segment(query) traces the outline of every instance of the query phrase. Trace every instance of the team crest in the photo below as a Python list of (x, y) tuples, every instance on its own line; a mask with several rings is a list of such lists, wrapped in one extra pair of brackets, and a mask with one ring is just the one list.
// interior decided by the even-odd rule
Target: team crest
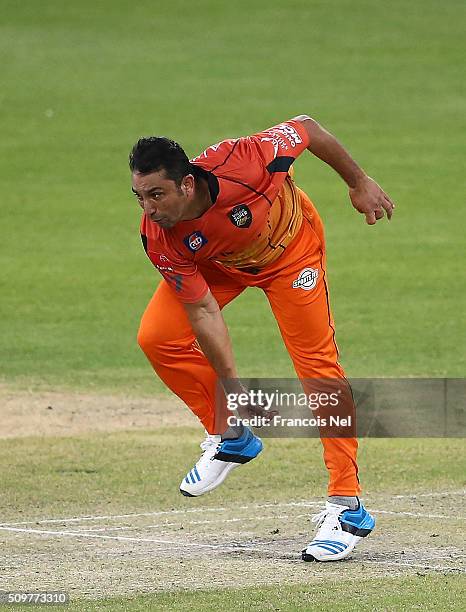
[(208, 241), (200, 231), (196, 231), (191, 234), (185, 237), (183, 240), (184, 243), (191, 252), (196, 252), (205, 245)]
[(293, 281), (292, 286), (294, 288), (300, 288), (306, 291), (312, 290), (316, 286), (319, 272), (318, 269), (306, 268), (301, 271), (297, 279)]
[(228, 216), (234, 225), (239, 228), (248, 228), (251, 224), (253, 219), (251, 211), (248, 206), (241, 204), (234, 207), (228, 214)]

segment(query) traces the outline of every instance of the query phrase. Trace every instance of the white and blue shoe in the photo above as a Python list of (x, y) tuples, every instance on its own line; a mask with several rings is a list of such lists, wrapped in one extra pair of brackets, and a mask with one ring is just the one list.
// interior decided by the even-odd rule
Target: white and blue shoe
[(358, 510), (351, 510), (346, 506), (331, 503), (327, 501), (325, 509), (312, 517), (311, 521), (317, 523), (316, 527), (318, 530), (314, 538), (302, 553), (302, 560), (307, 561), (338, 561), (349, 556), (360, 539), (367, 536), (375, 526), (375, 520), (359, 501)]
[(206, 435), (206, 439), (200, 445), (203, 452), (200, 458), (183, 480), (180, 486), (180, 492), (184, 495), (190, 497), (200, 496), (214, 489), (222, 483), (231, 471), (242, 464), (246, 463), (257, 457), (262, 450), (263, 446), (261, 439), (253, 434), (250, 429), (245, 428), (241, 437), (222, 441), (220, 435)]

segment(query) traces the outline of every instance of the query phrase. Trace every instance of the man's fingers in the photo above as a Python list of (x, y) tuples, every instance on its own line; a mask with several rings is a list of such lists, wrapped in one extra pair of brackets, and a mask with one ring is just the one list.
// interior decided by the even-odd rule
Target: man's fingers
[(384, 192), (383, 193), (384, 199), (389, 203), (391, 204), (392, 208), (395, 208), (395, 204), (388, 195)]
[[(375, 213), (376, 220), (379, 220), (383, 218), (384, 217), (384, 213), (382, 209), (377, 209), (374, 211)], [(387, 212), (387, 217), (388, 215), (388, 210)]]
[(366, 223), (370, 225), (374, 225), (376, 223), (376, 219), (375, 212), (371, 211), (373, 212), (367, 212), (365, 213), (366, 219)]
[(381, 204), (385, 210), (386, 210), (388, 219), (390, 220), (392, 216), (395, 205), (391, 200), (386, 194), (383, 194), (383, 198), (381, 202)]

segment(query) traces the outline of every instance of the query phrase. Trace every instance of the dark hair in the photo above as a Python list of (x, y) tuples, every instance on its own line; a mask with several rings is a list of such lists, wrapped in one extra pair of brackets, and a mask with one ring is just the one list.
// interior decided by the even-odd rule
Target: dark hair
[(192, 166), (186, 154), (180, 145), (176, 142), (165, 137), (160, 137), (153, 136), (140, 138), (133, 147), (129, 156), (129, 164), (131, 171), (146, 174), (164, 169), (168, 178), (180, 185), (182, 178), (188, 174), (192, 173)]

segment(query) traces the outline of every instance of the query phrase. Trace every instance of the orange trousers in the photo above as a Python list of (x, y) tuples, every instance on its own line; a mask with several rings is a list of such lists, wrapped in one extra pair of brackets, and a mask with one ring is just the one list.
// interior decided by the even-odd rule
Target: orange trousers
[[(221, 309), (248, 287), (259, 287), (265, 292), (279, 327), (282, 337), (299, 378), (344, 378), (344, 372), (338, 361), (338, 352), (334, 337), (335, 330), (329, 304), (325, 267), (325, 245), (322, 221), (313, 205), (304, 192), (300, 191), (301, 202), (306, 214), (298, 234), (279, 258), (256, 275), (230, 269), (212, 262), (201, 263), (199, 267)], [(183, 307), (170, 287), (162, 280), (143, 315), (138, 335), (138, 342), (159, 377), (197, 416), (209, 433), (220, 433), (215, 431), (215, 409), (217, 376), (198, 345)], [(321, 438), (324, 450), (324, 461), (329, 473), (328, 495), (354, 496), (360, 493), (356, 458), (358, 444), (356, 438)], [(318, 270), (317, 284), (308, 291), (292, 284), (306, 267)]]

